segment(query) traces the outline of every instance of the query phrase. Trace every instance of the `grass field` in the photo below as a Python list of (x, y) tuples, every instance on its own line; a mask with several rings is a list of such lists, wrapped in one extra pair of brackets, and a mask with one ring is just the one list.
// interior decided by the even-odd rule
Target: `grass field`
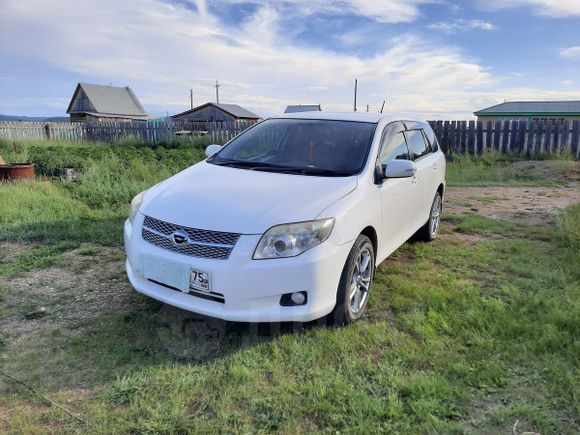
[[(0, 184), (0, 370), (32, 386), (34, 390), (0, 374), (0, 433), (135, 433), (294, 432), (507, 433), (578, 433), (580, 429), (580, 340), (580, 205), (564, 206), (557, 196), (578, 190), (578, 165), (565, 159), (526, 163), (490, 154), (476, 160), (458, 159), (448, 166), (448, 209), (440, 238), (431, 244), (407, 243), (379, 268), (365, 321), (345, 328), (293, 325), (255, 325), (221, 322), (169, 307), (136, 294), (128, 284), (123, 271), (122, 225), (132, 195), (203, 157), (203, 143), (182, 143), (156, 147), (127, 143), (121, 146), (0, 142), (0, 152), (7, 161), (32, 160), (47, 177), (43, 181)], [(555, 211), (542, 219), (531, 219), (540, 211), (533, 205), (521, 215), (500, 213), (510, 209), (511, 196), (487, 193), (485, 185), (535, 192)], [(50, 177), (58, 168), (71, 166), (85, 169), (74, 183)], [(78, 420), (45, 399), (51, 399), (82, 419)]]

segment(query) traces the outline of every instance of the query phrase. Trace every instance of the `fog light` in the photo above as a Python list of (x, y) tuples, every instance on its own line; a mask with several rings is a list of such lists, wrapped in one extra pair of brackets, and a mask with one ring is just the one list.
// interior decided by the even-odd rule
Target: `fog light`
[(297, 292), (282, 294), (280, 301), (280, 306), (296, 306), (305, 305), (307, 302), (307, 294), (306, 290), (301, 292)]
[(291, 299), (293, 303), (297, 305), (301, 305), (305, 302), (306, 298), (305, 294), (301, 292), (296, 292), (291, 294)]

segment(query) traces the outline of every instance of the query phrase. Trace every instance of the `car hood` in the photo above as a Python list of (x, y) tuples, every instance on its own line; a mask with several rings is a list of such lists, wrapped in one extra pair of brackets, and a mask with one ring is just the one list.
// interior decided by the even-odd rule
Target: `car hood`
[(180, 225), (201, 229), (248, 234), (262, 234), (269, 228), (278, 224), (312, 220), (323, 210), (355, 189), (357, 185), (357, 177), (324, 177), (274, 173), (219, 166), (203, 161), (185, 170), (146, 191), (140, 211), (145, 215)]

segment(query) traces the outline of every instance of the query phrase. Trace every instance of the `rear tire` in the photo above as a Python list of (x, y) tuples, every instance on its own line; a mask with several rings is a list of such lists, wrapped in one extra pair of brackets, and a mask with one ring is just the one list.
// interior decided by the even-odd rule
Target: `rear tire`
[(422, 227), (421, 227), (417, 233), (418, 239), (428, 242), (433, 240), (437, 237), (439, 228), (441, 214), (442, 208), (442, 198), (441, 193), (437, 191), (433, 200), (430, 211), (429, 218), (426, 224)]
[(347, 259), (341, 275), (337, 292), (337, 300), (335, 308), (327, 317), (328, 324), (336, 326), (349, 324), (358, 320), (364, 316), (371, 288), (375, 267), (375, 255), (373, 246), (369, 238), (363, 235), (359, 235), (352, 248)]

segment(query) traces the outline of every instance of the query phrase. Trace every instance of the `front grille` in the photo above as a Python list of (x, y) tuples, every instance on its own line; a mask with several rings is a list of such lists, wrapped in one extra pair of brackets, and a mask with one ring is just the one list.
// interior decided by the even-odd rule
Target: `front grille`
[[(231, 252), (240, 236), (240, 234), (196, 229), (177, 225), (146, 216), (144, 222), (142, 230), (142, 236), (144, 240), (154, 245), (170, 251), (194, 257), (221, 259), (228, 259)], [(184, 243), (177, 245), (173, 243), (173, 234), (178, 231), (182, 231), (188, 234), (188, 240)]]

